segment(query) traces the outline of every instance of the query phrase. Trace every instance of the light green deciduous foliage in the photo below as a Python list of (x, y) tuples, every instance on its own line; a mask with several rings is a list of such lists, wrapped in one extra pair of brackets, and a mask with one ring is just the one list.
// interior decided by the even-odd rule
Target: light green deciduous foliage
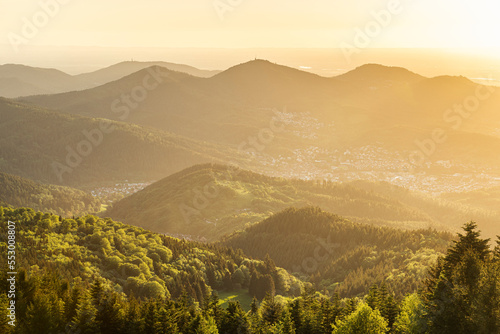
[(394, 332), (398, 334), (416, 334), (422, 332), (422, 325), (424, 314), (424, 307), (422, 302), (418, 294), (414, 293), (405, 297), (402, 303), (401, 307), (401, 311), (396, 320), (394, 324)]
[(334, 326), (332, 334), (358, 334), (362, 333), (367, 334), (384, 334), (388, 331), (387, 321), (383, 318), (378, 310), (374, 310), (362, 301), (357, 307), (354, 313), (350, 314), (345, 320), (341, 321), (335, 326)]

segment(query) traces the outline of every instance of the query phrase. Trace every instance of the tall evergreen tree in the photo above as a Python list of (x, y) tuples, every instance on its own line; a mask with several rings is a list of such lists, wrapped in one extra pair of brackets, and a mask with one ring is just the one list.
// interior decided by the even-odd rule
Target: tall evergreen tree
[(465, 234), (459, 234), (459, 239), (449, 250), (444, 260), (438, 263), (430, 272), (423, 295), (423, 299), (428, 313), (429, 333), (457, 333), (455, 334), (477, 332), (478, 327), (475, 319), (477, 315), (475, 310), (486, 307), (478, 299), (480, 295), (480, 288), (486, 278), (483, 274), (492, 261), (488, 244), (489, 239), (482, 239), (475, 223), (471, 222), (464, 225)]
[(274, 295), (267, 294), (262, 303), (260, 312), (261, 312), (263, 320), (270, 325), (276, 324), (279, 320), (283, 309), (281, 304), (276, 301)]
[(83, 294), (79, 301), (76, 311), (76, 315), (75, 316), (70, 324), (71, 333), (89, 334), (93, 334), (98, 331), (98, 327), (95, 321), (97, 311), (93, 304), (90, 296)]
[(237, 300), (237, 302), (229, 302), (228, 306), (223, 316), (221, 324), (219, 328), (221, 333), (234, 334), (250, 334), (250, 327), (246, 313), (242, 309), (240, 304)]

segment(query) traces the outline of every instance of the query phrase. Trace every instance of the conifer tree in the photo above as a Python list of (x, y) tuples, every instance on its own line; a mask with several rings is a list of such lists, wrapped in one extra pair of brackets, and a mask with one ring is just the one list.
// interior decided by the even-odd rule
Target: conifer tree
[(296, 333), (293, 321), (292, 320), (290, 312), (286, 309), (284, 309), (281, 318), (282, 331), (280, 332), (283, 334), (294, 334)]
[(250, 326), (247, 317), (245, 313), (242, 309), (240, 304), (237, 300), (237, 302), (229, 302), (226, 310), (224, 313), (221, 324), (219, 328), (221, 333), (236, 334), (245, 334), (250, 333)]
[(471, 222), (464, 225), (465, 234), (459, 234), (459, 238), (449, 250), (444, 260), (438, 263), (430, 272), (423, 295), (423, 299), (428, 313), (429, 333), (454, 333), (458, 334), (476, 332), (479, 326), (475, 319), (479, 316), (476, 310), (488, 307), (480, 302), (480, 288), (488, 278), (484, 274), (487, 267), (491, 265), (491, 257), (487, 239), (482, 239), (475, 223)]
[(142, 324), (142, 318), (140, 310), (140, 306), (138, 301), (133, 295), (128, 298), (128, 303), (126, 309), (126, 313), (125, 317), (124, 322), (125, 333), (129, 334), (140, 333)]
[(95, 319), (97, 311), (93, 304), (90, 296), (84, 294), (80, 299), (77, 307), (75, 316), (70, 324), (71, 333), (92, 334), (97, 333), (98, 329)]
[(262, 303), (260, 312), (261, 312), (263, 320), (269, 325), (273, 325), (279, 322), (281, 315), (283, 309), (281, 304), (275, 300), (275, 295), (267, 294)]

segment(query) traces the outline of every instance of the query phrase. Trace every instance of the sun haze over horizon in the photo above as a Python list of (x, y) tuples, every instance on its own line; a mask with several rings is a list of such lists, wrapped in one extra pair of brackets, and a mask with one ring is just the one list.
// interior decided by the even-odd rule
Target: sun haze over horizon
[[(335, 48), (344, 43), (352, 43), (357, 29), (370, 31), (375, 36), (368, 47), (468, 48), (500, 46), (500, 36), (494, 32), (500, 31), (500, 23), (496, 17), (498, 2), (486, 0), (475, 1), (387, 0), (378, 0), (367, 3), (361, 0), (332, 2), (328, 0), (317, 0), (312, 2), (276, 0), (271, 3), (263, 0), (216, 0), (189, 2), (172, 2), (149, 0), (139, 3), (129, 0), (88, 1), (66, 0), (51, 0), (20, 2), (13, 0), (0, 0), (0, 4), (4, 9), (0, 15), (2, 43), (9, 43), (13, 33), (19, 35), (26, 20), (39, 25), (39, 33), (29, 41), (32, 45), (151, 47), (258, 47)], [(377, 32), (377, 28), (369, 23), (374, 20), (381, 23), (383, 31)], [(45, 23), (40, 11), (49, 12), (49, 20)]]
[[(412, 66), (410, 62), (402, 62), (395, 56), (386, 60), (374, 51), (370, 54), (369, 50), (417, 48), (436, 49), (431, 54), (443, 57), (449, 54), (438, 50), (452, 50), (464, 59), (470, 56), (488, 57), (481, 69), (476, 69), (473, 75), (481, 75), (480, 71), (496, 68), (500, 60), (500, 23), (496, 18), (498, 3), (489, 0), (452, 2), (448, 0), (438, 2), (406, 0), (344, 1), (315, 0), (311, 2), (278, 0), (271, 2), (260, 0), (218, 0), (179, 2), (149, 0), (139, 3), (129, 0), (88, 1), (66, 0), (49, 0), (21, 2), (13, 0), (0, 0), (1, 11), (0, 44), (0, 63), (18, 63), (36, 66), (52, 66), (73, 73), (96, 69), (117, 62), (131, 59), (176, 61), (211, 69), (224, 69), (237, 63), (259, 57), (304, 69), (312, 68), (316, 73), (328, 76), (344, 72), (360, 64), (375, 61), (389, 65), (406, 66), (427, 74), (441, 74), (441, 72)], [(232, 49), (231, 56), (218, 52), (193, 52), (189, 57), (187, 52), (164, 51), (160, 48)], [(337, 51), (302, 52), (278, 51), (291, 48), (298, 49), (329, 49)], [(442, 69), (447, 60), (433, 66), (437, 69)], [(203, 60), (204, 53), (210, 55), (213, 59)], [(462, 62), (454, 68), (464, 68)], [(456, 71), (447, 70), (444, 74)]]

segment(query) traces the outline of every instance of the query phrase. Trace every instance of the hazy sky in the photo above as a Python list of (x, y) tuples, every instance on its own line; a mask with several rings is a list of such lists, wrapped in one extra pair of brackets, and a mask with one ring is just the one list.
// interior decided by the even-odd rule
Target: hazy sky
[[(0, 0), (0, 64), (17, 63), (42, 67), (55, 67), (71, 73), (90, 71), (124, 60), (162, 60), (188, 64), (206, 69), (222, 69), (258, 57), (294, 67), (308, 66), (312, 72), (327, 76), (342, 73), (363, 63), (374, 62), (410, 68), (423, 74), (468, 73), (480, 77), (500, 67), (500, 21), (497, 17), (500, 12), (499, 0), (266, 0), (21, 0)], [(462, 48), (453, 52), (453, 60), (458, 55), (466, 57), (451, 63), (449, 54), (440, 50), (424, 59), (411, 51), (402, 58), (395, 52), (390, 60), (383, 52), (381, 57), (369, 52), (380, 48)], [(298, 51), (284, 48), (320, 48), (327, 51)], [(358, 52), (352, 55), (343, 51), (348, 47), (356, 47)], [(487, 59), (468, 59), (471, 52)]]
[[(141, 0), (38, 0), (34, 1), (0, 0), (0, 35), (3, 40), (0, 44), (9, 44), (9, 34), (23, 35), (24, 18), (33, 23), (36, 16), (41, 24), (39, 31), (26, 40), (32, 45), (152, 46), (163, 47), (304, 47), (337, 48), (343, 43), (353, 44), (358, 27), (363, 30), (371, 24), (374, 33), (369, 42), (369, 47), (455, 47), (500, 46), (500, 21), (498, 17), (500, 7), (497, 0), (330, 0)], [(397, 14), (391, 14), (389, 24), (378, 32), (373, 25), (374, 19), (372, 12), (387, 10), (392, 2), (399, 3)], [(63, 2), (55, 14), (45, 23), (39, 2), (50, 3), (55, 1)], [(220, 14), (215, 8), (216, 3), (228, 10)]]

